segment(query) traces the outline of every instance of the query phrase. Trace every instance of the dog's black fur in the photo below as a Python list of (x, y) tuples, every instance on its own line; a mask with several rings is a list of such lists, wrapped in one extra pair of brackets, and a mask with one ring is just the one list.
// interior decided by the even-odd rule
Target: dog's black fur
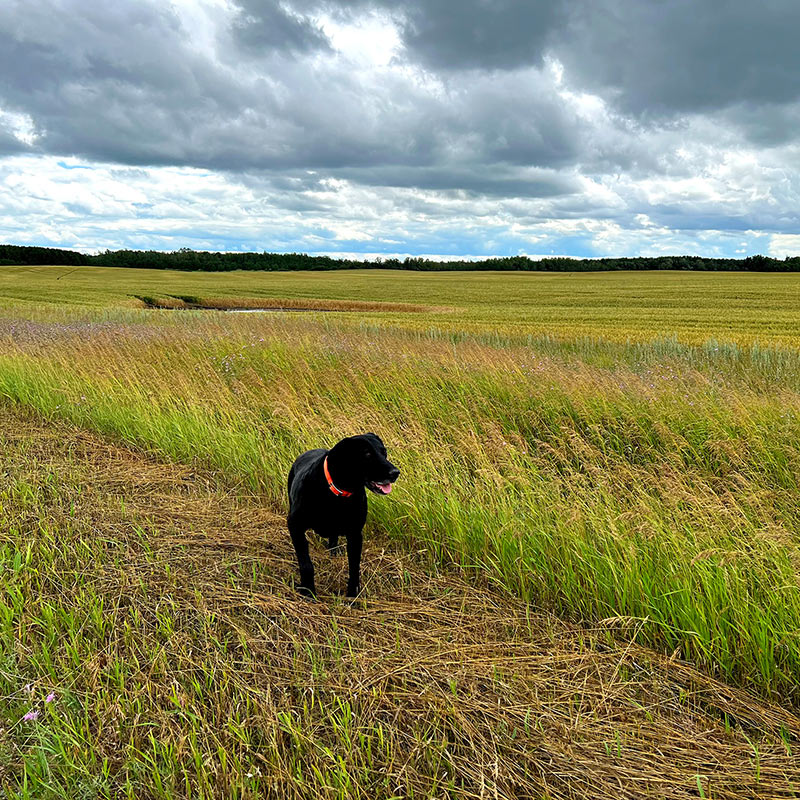
[[(315, 596), (314, 568), (310, 558), (306, 530), (312, 529), (328, 542), (328, 548), (332, 552), (336, 549), (340, 535), (346, 537), (349, 572), (347, 596), (353, 597), (358, 594), (360, 586), (360, 565), (362, 545), (362, 531), (366, 520), (367, 506), (365, 487), (377, 494), (387, 494), (400, 473), (399, 469), (387, 460), (387, 452), (380, 438), (373, 432), (341, 439), (331, 450), (318, 449), (307, 451), (296, 459), (288, 475), (289, 509), (287, 523), (298, 561), (300, 576), (299, 591), (308, 596)], [(338, 489), (350, 492), (350, 496), (337, 496), (330, 487), (324, 473), (324, 463), (326, 456), (329, 473), (334, 484)]]

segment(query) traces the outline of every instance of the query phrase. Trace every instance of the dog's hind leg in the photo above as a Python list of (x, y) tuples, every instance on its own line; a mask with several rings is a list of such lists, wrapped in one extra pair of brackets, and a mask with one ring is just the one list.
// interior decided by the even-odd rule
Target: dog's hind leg
[(349, 573), (347, 591), (347, 597), (354, 597), (358, 595), (360, 587), (360, 565), (363, 540), (362, 531), (358, 531), (347, 535), (347, 549)]
[(314, 577), (314, 567), (309, 555), (309, 548), (306, 533), (307, 527), (295, 517), (290, 514), (287, 521), (290, 535), (296, 553), (300, 575), (300, 583), (297, 590), (303, 595), (312, 597), (316, 595)]

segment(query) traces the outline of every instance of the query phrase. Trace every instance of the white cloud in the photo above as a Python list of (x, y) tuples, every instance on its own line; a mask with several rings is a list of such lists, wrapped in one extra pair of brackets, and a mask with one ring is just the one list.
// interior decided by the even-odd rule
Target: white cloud
[(0, 130), (5, 129), (16, 139), (21, 143), (29, 146), (34, 144), (40, 135), (36, 128), (35, 122), (29, 114), (9, 111), (0, 108)]
[(342, 57), (361, 68), (389, 66), (396, 57), (401, 47), (400, 37), (396, 25), (385, 15), (373, 11), (358, 17), (338, 18), (324, 14), (315, 19), (334, 47)]
[(800, 256), (800, 235), (796, 234), (774, 234), (770, 236), (767, 254), (775, 258), (796, 257)]

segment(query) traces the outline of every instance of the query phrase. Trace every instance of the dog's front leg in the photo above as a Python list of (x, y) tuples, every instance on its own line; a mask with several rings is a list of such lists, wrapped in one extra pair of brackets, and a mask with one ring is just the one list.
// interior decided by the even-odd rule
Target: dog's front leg
[(312, 597), (316, 595), (314, 577), (314, 567), (309, 555), (309, 548), (306, 536), (306, 527), (290, 516), (288, 520), (288, 525), (291, 538), (297, 557), (300, 575), (300, 584), (297, 589), (301, 594)]
[(347, 549), (349, 573), (347, 592), (347, 597), (354, 597), (358, 595), (360, 586), (360, 566), (363, 538), (361, 529), (353, 533), (348, 533), (347, 538)]

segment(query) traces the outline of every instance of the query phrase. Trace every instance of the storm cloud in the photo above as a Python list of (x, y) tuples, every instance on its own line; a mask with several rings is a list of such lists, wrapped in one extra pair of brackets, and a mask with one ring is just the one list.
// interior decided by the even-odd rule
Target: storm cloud
[(380, 254), (502, 255), (513, 254), (621, 255), (673, 251), (726, 255), (783, 250), (797, 230), (799, 200), (800, 56), (792, 37), (800, 27), (800, 7), (789, 0), (632, 3), (620, 1), (420, 0), (400, 4), (374, 0), (176, 0), (171, 3), (152, 0), (9, 0), (0, 7), (0, 172), (7, 190), (0, 202), (0, 239), (86, 247), (116, 246), (253, 248)]

